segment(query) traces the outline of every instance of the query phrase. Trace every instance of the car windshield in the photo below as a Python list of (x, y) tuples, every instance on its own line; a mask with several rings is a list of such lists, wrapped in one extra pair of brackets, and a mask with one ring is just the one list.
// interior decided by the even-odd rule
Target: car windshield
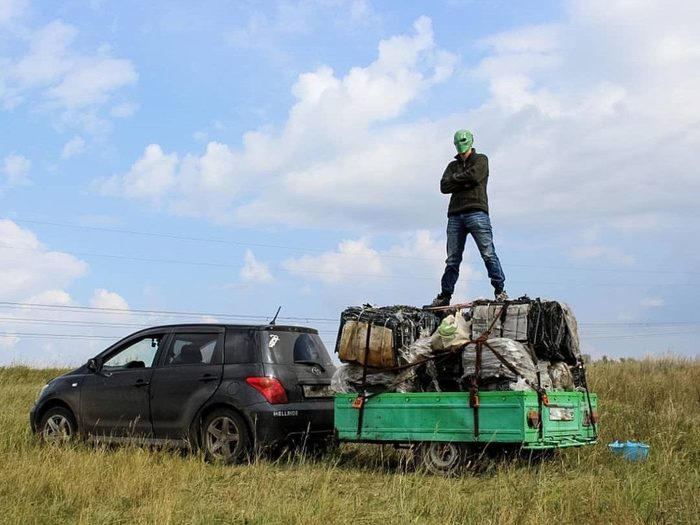
[(270, 362), (281, 364), (303, 363), (310, 364), (331, 365), (331, 360), (326, 349), (318, 334), (304, 332), (284, 331), (268, 331), (262, 340), (266, 346), (266, 350), (265, 354), (269, 355)]

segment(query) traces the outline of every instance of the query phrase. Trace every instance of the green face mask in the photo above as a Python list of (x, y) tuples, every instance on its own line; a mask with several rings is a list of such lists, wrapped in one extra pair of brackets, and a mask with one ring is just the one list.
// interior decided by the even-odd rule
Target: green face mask
[(471, 132), (464, 129), (460, 129), (455, 133), (454, 138), (454, 143), (457, 150), (460, 154), (464, 153), (468, 151), (472, 148), (473, 140), (473, 136)]

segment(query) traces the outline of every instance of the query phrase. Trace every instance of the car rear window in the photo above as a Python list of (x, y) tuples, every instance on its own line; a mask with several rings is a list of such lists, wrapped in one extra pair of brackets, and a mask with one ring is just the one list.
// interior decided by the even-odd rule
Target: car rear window
[(331, 360), (325, 347), (318, 334), (305, 332), (283, 331), (263, 331), (264, 355), (269, 356), (269, 362), (280, 364), (307, 363), (317, 363), (325, 366), (331, 364)]

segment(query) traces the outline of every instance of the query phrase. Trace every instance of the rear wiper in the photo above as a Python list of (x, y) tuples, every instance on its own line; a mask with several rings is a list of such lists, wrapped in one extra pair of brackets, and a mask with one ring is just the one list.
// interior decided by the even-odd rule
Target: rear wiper
[(294, 363), (297, 364), (302, 364), (314, 366), (317, 366), (321, 369), (322, 373), (326, 371), (324, 367), (319, 363), (314, 361), (308, 360), (295, 360)]

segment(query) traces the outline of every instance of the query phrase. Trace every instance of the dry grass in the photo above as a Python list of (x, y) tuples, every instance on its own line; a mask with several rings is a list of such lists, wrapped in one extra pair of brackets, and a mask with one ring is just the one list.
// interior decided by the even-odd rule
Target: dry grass
[[(589, 368), (589, 379), (600, 397), (602, 444), (579, 450), (569, 450), (548, 461), (531, 465), (523, 460), (491, 464), (483, 473), (450, 480), (401, 469), (401, 455), (386, 447), (346, 445), (330, 457), (315, 461), (298, 457), (230, 467), (205, 464), (197, 455), (135, 447), (98, 447), (82, 444), (61, 448), (40, 446), (28, 427), (27, 414), (42, 382), (61, 371), (0, 367), (0, 523), (209, 523), (390, 524), (431, 523), (576, 524), (700, 523), (700, 362), (668, 358), (620, 363), (598, 363)], [(616, 439), (639, 439), (652, 445), (648, 462), (636, 464), (612, 457), (604, 444)]]

